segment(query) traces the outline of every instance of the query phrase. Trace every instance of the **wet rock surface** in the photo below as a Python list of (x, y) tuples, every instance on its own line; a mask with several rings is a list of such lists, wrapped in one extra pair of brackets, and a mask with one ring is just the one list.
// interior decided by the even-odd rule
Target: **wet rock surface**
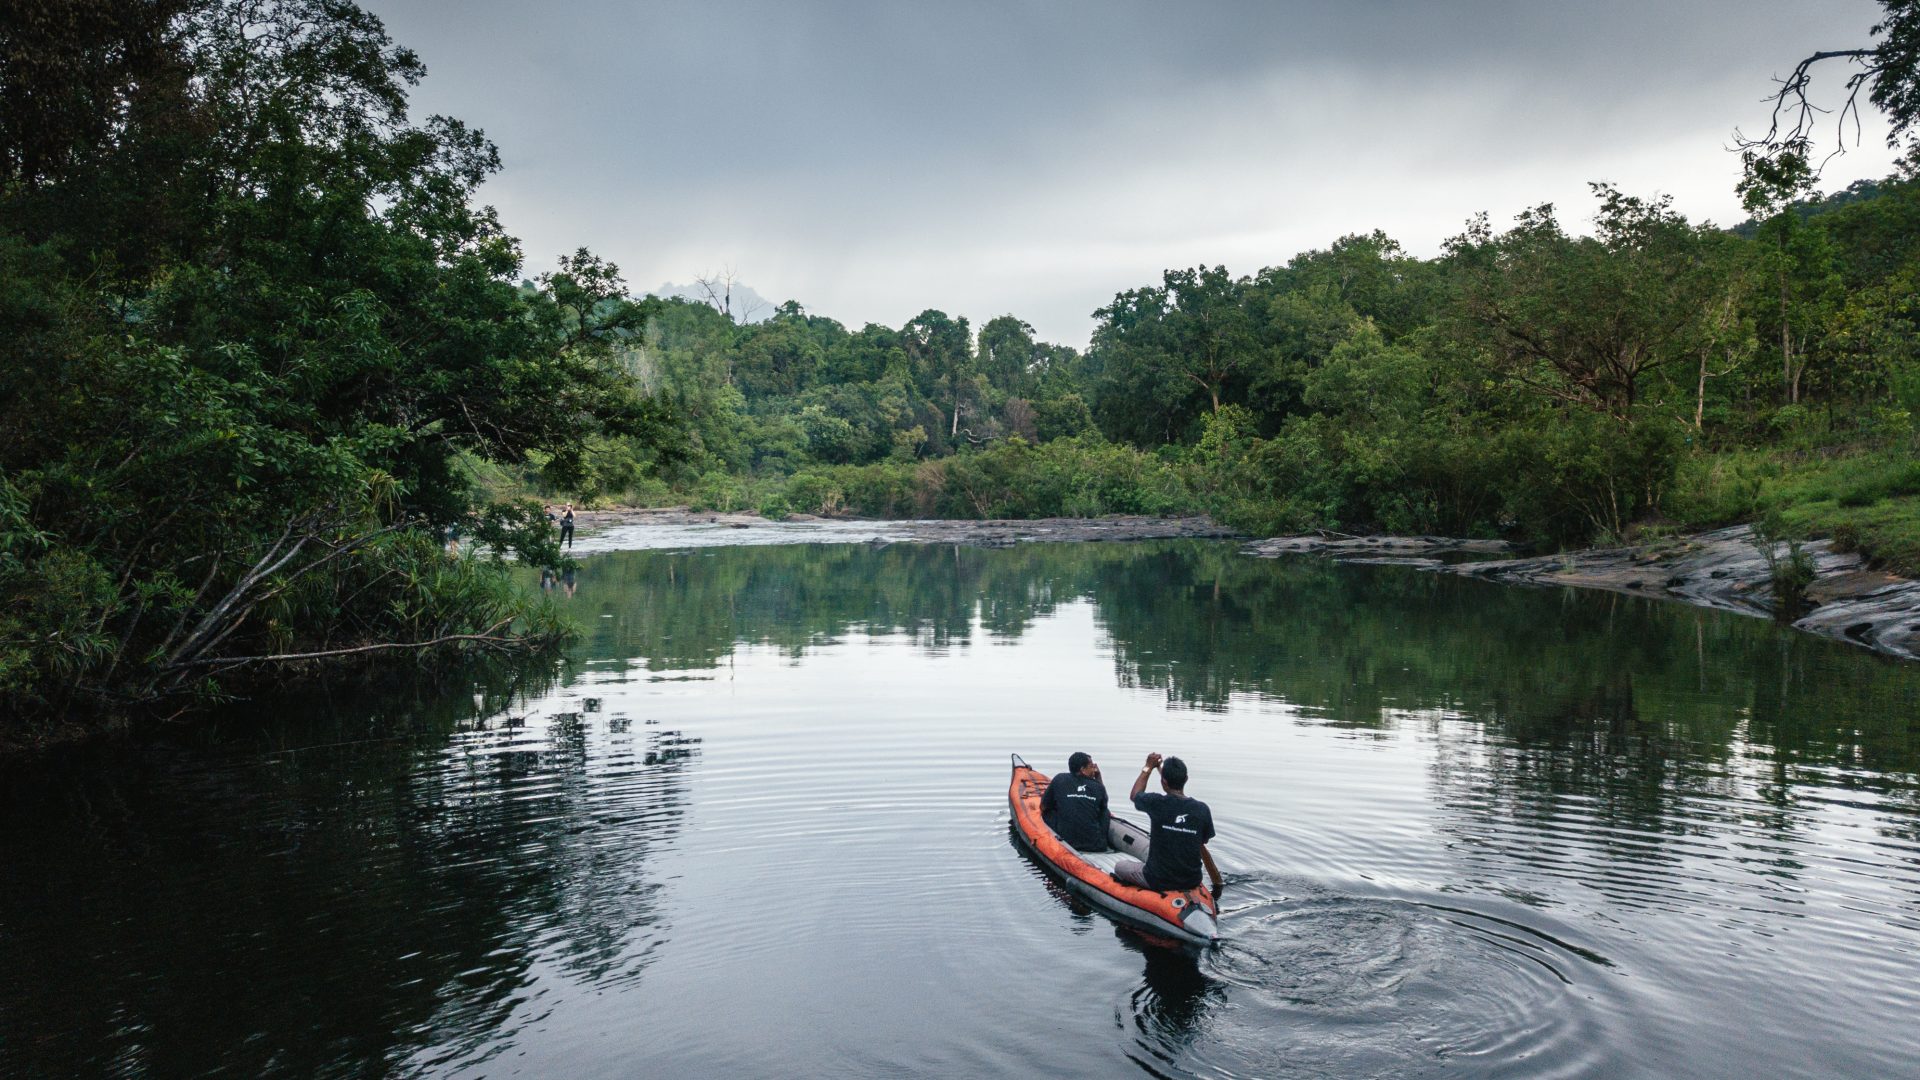
[(1243, 549), (1245, 553), (1261, 557), (1295, 554), (1313, 554), (1330, 556), (1340, 561), (1369, 564), (1444, 565), (1441, 556), (1467, 554), (1499, 555), (1513, 552), (1513, 546), (1505, 541), (1464, 539), (1430, 536), (1359, 536), (1330, 532), (1281, 537), (1250, 542)]
[(1021, 520), (902, 520), (870, 521), (796, 514), (777, 522), (752, 513), (727, 513), (672, 508), (576, 511), (577, 526), (582, 537), (612, 529), (639, 526), (725, 527), (741, 531), (776, 529), (794, 534), (796, 542), (805, 542), (805, 525), (831, 526), (837, 541), (862, 524), (873, 526), (870, 542), (954, 543), (982, 547), (1006, 547), (1025, 542), (1085, 542), (1196, 538), (1238, 538), (1244, 535), (1204, 517), (1111, 516), (1098, 518), (1056, 518)]
[(1086, 542), (1192, 538), (1205, 539), (1229, 539), (1244, 536), (1203, 516), (1172, 518), (1136, 516), (1117, 516), (1087, 519), (1058, 518), (1011, 521), (916, 521), (892, 523), (913, 541), (955, 543), (987, 547), (1004, 547), (1025, 542)]
[[(1778, 607), (1767, 561), (1755, 544), (1751, 527), (1741, 526), (1639, 546), (1590, 550), (1531, 558), (1435, 565), (1432, 570), (1515, 584), (1591, 588), (1675, 600), (1748, 615), (1774, 617)], [(1829, 540), (1804, 543), (1817, 573), (1807, 592), (1811, 610), (1792, 623), (1795, 628), (1908, 659), (1920, 659), (1920, 583), (1868, 568), (1859, 554), (1835, 551)]]

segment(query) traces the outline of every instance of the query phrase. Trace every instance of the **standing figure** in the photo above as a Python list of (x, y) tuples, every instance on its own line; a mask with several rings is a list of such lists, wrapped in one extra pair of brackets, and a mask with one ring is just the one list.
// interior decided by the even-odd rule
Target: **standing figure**
[(560, 517), (561, 543), (567, 548), (571, 550), (575, 527), (575, 514), (572, 506), (569, 502), (564, 508)]

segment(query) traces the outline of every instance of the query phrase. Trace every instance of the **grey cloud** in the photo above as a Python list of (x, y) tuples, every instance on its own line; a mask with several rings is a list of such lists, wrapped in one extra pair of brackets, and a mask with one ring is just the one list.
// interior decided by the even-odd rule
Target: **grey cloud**
[[(1382, 227), (1426, 253), (1477, 209), (1505, 216), (1534, 201), (1579, 202), (1589, 178), (1669, 191), (1695, 217), (1731, 218), (1734, 162), (1721, 148), (1735, 125), (1759, 122), (1768, 80), (1810, 49), (1862, 42), (1878, 8), (1867, 0), (1583, 3), (974, 3), (506, 4), (371, 0), (398, 40), (419, 50), (432, 72), (416, 104), (478, 123), (500, 144), (508, 169), (486, 189), (539, 268), (547, 256), (584, 244), (622, 264), (632, 281), (684, 280), (704, 267), (728, 264), (762, 291), (854, 324), (870, 319), (896, 325), (927, 306), (982, 319), (1012, 310), (1054, 339), (1083, 344), (1093, 308), (1172, 265), (1219, 261), (1248, 272), (1356, 229)], [(1885, 171), (1870, 134), (1867, 149), (1842, 163), (1836, 179)]]

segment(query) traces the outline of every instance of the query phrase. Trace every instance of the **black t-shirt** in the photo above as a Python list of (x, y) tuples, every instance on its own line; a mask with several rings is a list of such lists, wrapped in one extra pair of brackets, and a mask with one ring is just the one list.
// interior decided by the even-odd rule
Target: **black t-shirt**
[(1151, 887), (1158, 890), (1188, 889), (1202, 884), (1201, 846), (1215, 835), (1209, 808), (1200, 800), (1152, 792), (1144, 792), (1133, 799), (1134, 806), (1147, 815), (1151, 823), (1149, 850), (1143, 874)]
[(1070, 846), (1083, 851), (1103, 851), (1108, 849), (1109, 806), (1107, 793), (1099, 780), (1063, 771), (1052, 779), (1042, 797), (1041, 806), (1043, 820)]

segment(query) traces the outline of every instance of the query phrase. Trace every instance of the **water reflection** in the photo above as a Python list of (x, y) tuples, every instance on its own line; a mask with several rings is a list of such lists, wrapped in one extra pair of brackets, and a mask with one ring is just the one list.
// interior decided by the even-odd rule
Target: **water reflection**
[(1200, 956), (1192, 951), (1153, 943), (1122, 927), (1115, 927), (1114, 937), (1123, 948), (1139, 954), (1145, 963), (1141, 981), (1128, 997), (1129, 1019), (1136, 1032), (1134, 1062), (1149, 1073), (1164, 1075), (1160, 1070), (1175, 1067), (1203, 1033), (1209, 1010), (1226, 1003), (1225, 987), (1204, 973)]
[[(0, 772), (0, 1074), (317, 1075), (1008, 1075), (1042, 1061), (1075, 1075), (1725, 1075), (1896, 1075), (1911, 1069), (1920, 931), (1920, 671), (1753, 621), (1619, 598), (1510, 589), (1390, 568), (1247, 560), (1225, 544), (970, 548), (873, 545), (597, 555), (549, 589), (587, 628), (581, 648), (557, 670), (482, 669), (430, 683), (322, 688), (300, 701), (243, 709), (155, 742)], [(1201, 957), (1160, 949), (1055, 891), (1005, 832), (1005, 753), (1165, 751), (1187, 755), (1219, 822), (1228, 944)]]
[[(6, 779), (0, 839), (9, 867), (0, 878), (0, 1072), (67, 1076), (76, 1069), (162, 1076), (199, 1075), (214, 1059), (239, 1076), (322, 1070), (342, 1076), (439, 1069), (505, 1051), (543, 971), (602, 988), (633, 983), (671, 927), (664, 884), (652, 873), (650, 853), (678, 833), (685, 771), (700, 748), (672, 731), (612, 732), (594, 728), (584, 710), (532, 715), (517, 707), (548, 692), (552, 673), (477, 671), (474, 692), (440, 693), (399, 686), (326, 693), (298, 713), (220, 742), (216, 728), (197, 728), (167, 742), (63, 756)], [(217, 728), (238, 729), (250, 718), (234, 717)]]
[(743, 646), (773, 646), (797, 659), (856, 634), (905, 636), (930, 654), (970, 647), (977, 640), (1016, 641), (1067, 602), (1091, 601), (1113, 651), (1119, 685), (1162, 692), (1170, 706), (1223, 712), (1237, 694), (1285, 702), (1331, 726), (1391, 728), (1418, 712), (1471, 716), (1524, 745), (1556, 744), (1574, 752), (1561, 765), (1640, 763), (1609, 783), (1615, 792), (1662, 790), (1671, 758), (1724, 755), (1738, 737), (1771, 748), (1787, 762), (1787, 784), (1809, 764), (1861, 771), (1860, 782), (1920, 771), (1920, 739), (1908, 719), (1920, 714), (1920, 680), (1909, 666), (1749, 620), (1619, 596), (1518, 590), (1400, 568), (1246, 558), (1228, 543), (1172, 542), (1139, 544), (1028, 545), (1009, 550), (913, 545), (840, 545), (607, 553), (585, 565), (589, 587), (571, 607), (589, 631), (588, 658), (640, 662), (650, 671), (714, 669)]

